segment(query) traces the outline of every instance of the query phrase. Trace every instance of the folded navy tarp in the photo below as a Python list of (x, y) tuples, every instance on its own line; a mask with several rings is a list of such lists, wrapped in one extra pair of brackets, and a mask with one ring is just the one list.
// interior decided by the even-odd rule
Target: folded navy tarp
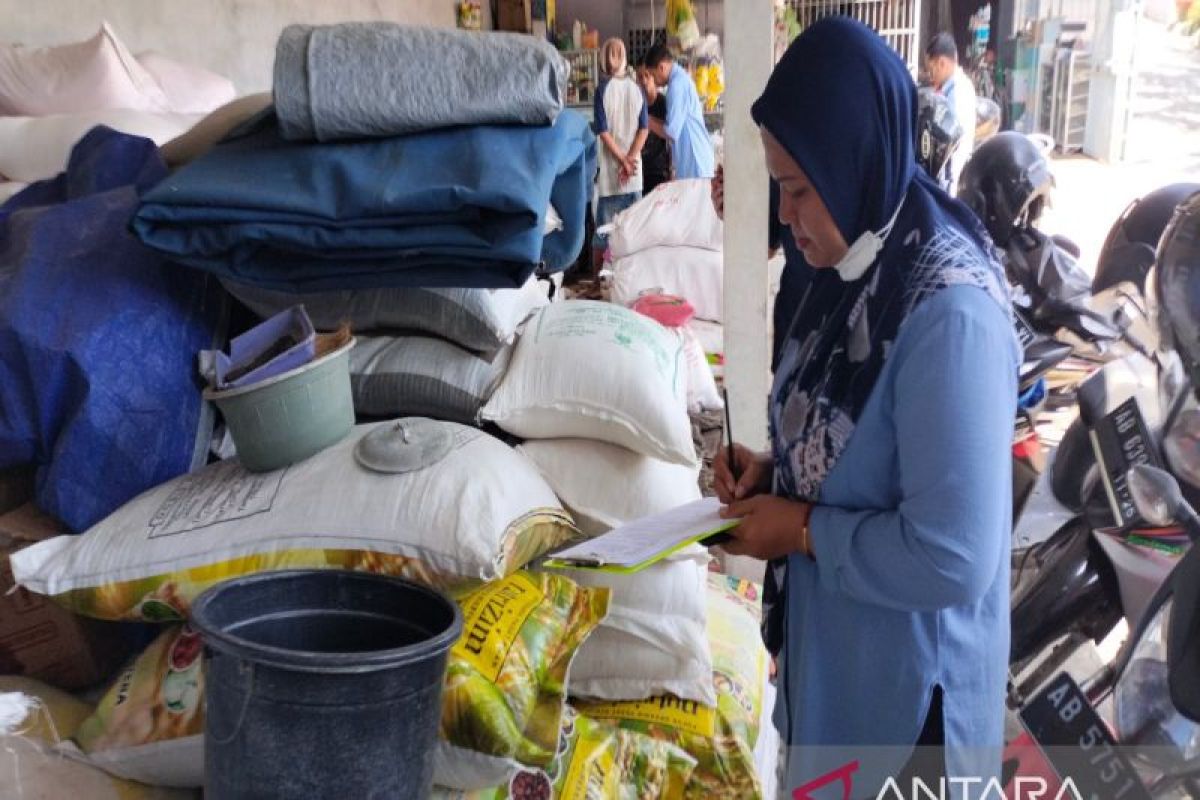
[(153, 142), (100, 127), (92, 130), (74, 147), (65, 174), (30, 186), (0, 207), (0, 466), (37, 463), (37, 504), (76, 531), (86, 529), (135, 496), (204, 462), (212, 421), (202, 404), (195, 364), (197, 351), (212, 347), (225, 301), (215, 278), (169, 264), (161, 255), (141, 245), (128, 231), (128, 222), (138, 203), (138, 194), (165, 176), (166, 169)]
[[(594, 161), (594, 137), (586, 120), (575, 111), (563, 111), (552, 126), (488, 126), (462, 127), (396, 137), (327, 144), (287, 142), (280, 136), (274, 111), (269, 110), (208, 153), (172, 175), (145, 194), (132, 226), (143, 242), (182, 263), (251, 285), (293, 291), (406, 286), (512, 288), (522, 286), (537, 266), (553, 272), (571, 265), (581, 250)], [(563, 229), (545, 237), (543, 220), (551, 203), (564, 221)]]

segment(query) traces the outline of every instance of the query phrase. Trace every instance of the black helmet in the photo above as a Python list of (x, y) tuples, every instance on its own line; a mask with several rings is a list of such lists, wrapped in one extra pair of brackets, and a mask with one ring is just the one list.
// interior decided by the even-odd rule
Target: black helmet
[(1040, 215), (1045, 198), (1053, 187), (1054, 181), (1047, 161), (1039, 148), (1026, 135), (1006, 130), (991, 137), (977, 148), (961, 173), (958, 197), (979, 216), (998, 247), (1006, 247), (1016, 227), (1032, 224)]
[(1094, 294), (1124, 281), (1133, 281), (1141, 290), (1144, 286), (1146, 274), (1154, 262), (1156, 249), (1160, 238), (1178, 204), (1200, 190), (1200, 183), (1177, 183), (1160, 188), (1131, 203), (1110, 230), (1100, 253), (1092, 289)]
[(930, 87), (920, 87), (918, 91), (917, 143), (916, 149), (918, 162), (931, 179), (940, 180), (951, 157), (958, 144), (962, 134), (962, 128), (955, 119), (952, 105), (946, 97)]
[(1200, 386), (1200, 193), (1196, 193), (1178, 205), (1160, 241), (1149, 293), (1151, 313), (1159, 328), (1162, 346), (1177, 351), (1193, 386)]

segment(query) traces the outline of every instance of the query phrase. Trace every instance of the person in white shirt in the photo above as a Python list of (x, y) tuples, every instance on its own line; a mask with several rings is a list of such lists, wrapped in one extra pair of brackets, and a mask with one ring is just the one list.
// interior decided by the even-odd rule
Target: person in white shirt
[(960, 176), (974, 149), (976, 122), (976, 93), (972, 81), (959, 64), (957, 47), (952, 35), (947, 32), (940, 32), (933, 37), (926, 49), (926, 69), (932, 85), (950, 101), (955, 117), (962, 131), (961, 139), (947, 166), (948, 173), (944, 179), (949, 182), (949, 190), (952, 195), (957, 193)]
[[(648, 116), (646, 99), (633, 71), (628, 67), (625, 44), (619, 39), (613, 38), (605, 42), (601, 52), (604, 77), (600, 83), (594, 102), (594, 127), (599, 141), (598, 204), (596, 211), (596, 227), (606, 225), (620, 212), (642, 197), (641, 152), (648, 135)], [(604, 246), (604, 237), (598, 236), (595, 246)]]

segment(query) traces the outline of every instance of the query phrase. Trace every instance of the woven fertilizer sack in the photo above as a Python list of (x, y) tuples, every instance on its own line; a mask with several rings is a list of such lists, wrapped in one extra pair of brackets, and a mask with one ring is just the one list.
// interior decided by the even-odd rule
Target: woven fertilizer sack
[(443, 340), (429, 337), (390, 337), (360, 336), (350, 354), (351, 387), (355, 412), (360, 415), (380, 417), (421, 416), (472, 424), (476, 421), (480, 409), (491, 395), (507, 367), (512, 350), (508, 345), (489, 355), (476, 354)]
[(656, 246), (689, 247), (720, 251), (723, 246), (723, 225), (712, 204), (710, 179), (685, 179), (661, 184), (653, 191), (621, 213), (614, 220), (608, 243), (614, 258), (621, 258)]
[(688, 375), (688, 403), (689, 413), (700, 413), (706, 411), (720, 410), (724, 408), (724, 402), (718, 389), (712, 367), (709, 363), (705, 350), (699, 339), (690, 328), (685, 327), (674, 331), (683, 343)]
[(79, 728), (74, 738), (91, 763), (115, 775), (153, 785), (200, 787), (204, 781), (204, 678), (202, 666), (202, 644), (199, 634), (186, 625), (170, 626), (130, 665), (119, 674), (93, 713)]
[(712, 706), (717, 702), (712, 680), (713, 665), (706, 633), (705, 578), (710, 557), (704, 548), (696, 544), (641, 571), (627, 575), (591, 570), (572, 570), (564, 573), (581, 585), (610, 589), (612, 597), (607, 618), (585, 642), (573, 664), (569, 689), (572, 697), (611, 700), (641, 700), (665, 693)]
[(722, 575), (709, 574), (706, 596), (708, 613), (707, 632), (713, 660), (712, 680), (717, 696), (716, 708), (671, 696), (658, 697), (642, 702), (608, 703), (574, 703), (582, 715), (619, 725), (623, 729), (636, 731), (678, 745), (698, 760), (684, 795), (691, 800), (705, 800), (716, 797), (763, 798), (761, 784), (755, 769), (754, 750), (763, 716), (763, 688), (766, 684), (769, 658), (761, 642), (756, 601), (748, 599), (747, 594), (756, 597), (757, 587)]
[(563, 504), (571, 512), (577, 526), (586, 535), (595, 536), (627, 522), (674, 508), (699, 499), (698, 467), (664, 462), (609, 443), (584, 439), (546, 439), (527, 441), (517, 447), (518, 451), (532, 461)]
[(719, 251), (690, 247), (655, 247), (626, 256), (614, 259), (611, 266), (612, 276), (608, 295), (612, 302), (631, 307), (645, 293), (665, 293), (685, 298), (693, 308), (696, 318), (720, 323), (723, 318), (723, 254)]
[(298, 303), (303, 304), (315, 327), (321, 330), (333, 330), (348, 321), (356, 332), (399, 330), (432, 334), (478, 352), (492, 352), (512, 341), (519, 326), (533, 311), (547, 303), (547, 293), (533, 277), (521, 289), (392, 288), (309, 293), (293, 293), (259, 288), (222, 280), (227, 290), (264, 320)]
[(627, 308), (597, 301), (575, 300), (547, 305), (532, 319), (519, 340), (507, 374), (481, 413), (482, 419), (493, 422), (511, 434), (527, 439), (580, 438), (610, 442), (664, 461), (691, 466), (697, 464), (686, 407), (686, 366), (681, 342), (659, 324)]
[(90, 709), (87, 704), (66, 693), (31, 679), (14, 676), (0, 676), (0, 796), (17, 800), (58, 800), (65, 797), (74, 800), (186, 800), (197, 797), (192, 791), (154, 787), (112, 777), (98, 768), (82, 762), (68, 740)]
[(568, 707), (564, 715), (555, 758), (545, 769), (523, 768), (514, 771), (498, 785), (477, 791), (464, 791), (435, 787), (432, 796), (434, 800), (648, 800), (652, 798), (670, 800), (681, 799), (696, 760), (670, 743), (580, 716)]
[[(506, 444), (475, 429), (453, 423), (410, 419), (358, 426), (339, 443), (306, 460), (272, 473), (249, 473), (234, 460), (218, 463), (180, 477), (140, 496), (82, 535), (57, 537), (16, 552), (11, 561), (15, 579), (31, 591), (52, 596), (76, 612), (105, 619), (167, 621), (184, 619), (193, 599), (210, 586), (233, 577), (285, 568), (340, 568), (398, 575), (439, 589), (500, 578), (577, 536), (569, 517), (534, 467)], [(403, 473), (380, 473), (359, 465), (354, 452), (361, 438), (390, 425), (389, 439), (409, 437), (415, 442), (441, 439), (446, 455), (426, 467)]]
[(546, 768), (554, 760), (566, 697), (567, 674), (580, 646), (606, 616), (610, 597), (607, 589), (581, 587), (562, 575), (519, 572), (459, 596), (464, 622), (461, 640), (450, 651), (442, 702), (441, 737), (435, 762), (435, 784), (470, 790), (497, 784), (518, 765)]

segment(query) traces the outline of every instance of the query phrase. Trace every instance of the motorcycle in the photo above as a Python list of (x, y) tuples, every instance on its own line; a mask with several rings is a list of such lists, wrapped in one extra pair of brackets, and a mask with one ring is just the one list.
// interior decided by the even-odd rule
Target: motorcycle
[[(1021, 711), (1021, 722), (1029, 734), (1008, 748), (1005, 767), (1011, 792), (1022, 776), (1055, 773), (1061, 784), (1050, 789), (1061, 797), (1068, 782), (1076, 797), (1100, 797), (1130, 800), (1176, 797), (1200, 797), (1200, 673), (1200, 548), (1193, 547), (1180, 559), (1156, 591), (1115, 660), (1080, 685), (1065, 671), (1053, 679)], [(1142, 463), (1130, 469), (1126, 479), (1136, 511), (1149, 523), (1163, 527), (1178, 524), (1192, 543), (1200, 539), (1200, 519), (1170, 473)], [(1113, 711), (1111, 728), (1102, 720), (1097, 708), (1111, 698)]]

